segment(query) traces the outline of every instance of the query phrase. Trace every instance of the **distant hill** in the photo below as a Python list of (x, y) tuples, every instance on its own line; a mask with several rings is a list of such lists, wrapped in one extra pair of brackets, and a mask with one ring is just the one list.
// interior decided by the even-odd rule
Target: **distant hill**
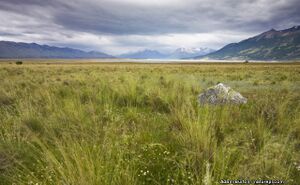
[(41, 45), (34, 43), (26, 43), (16, 42), (4, 41), (0, 41), (0, 58), (114, 58), (114, 57), (101, 52), (92, 51), (90, 52), (86, 52), (81, 50), (69, 48), (64, 48), (45, 45)]
[(118, 57), (123, 58), (144, 59), (176, 59), (189, 58), (202, 55), (205, 55), (214, 51), (216, 51), (208, 48), (179, 48), (174, 51), (170, 53), (164, 53), (154, 50), (148, 50), (148, 49), (141, 51), (123, 54), (118, 56)]
[(283, 60), (300, 59), (300, 26), (296, 26), (291, 28), (283, 30), (277, 31), (273, 29), (251, 38), (242, 41), (238, 43), (233, 43), (227, 45), (221, 49), (208, 55), (195, 57), (195, 59), (241, 59), (264, 60)]
[(164, 54), (158, 51), (154, 50), (150, 50), (146, 49), (146, 50), (135, 52), (123, 54), (118, 56), (118, 57), (123, 58), (142, 59), (161, 59), (166, 58), (167, 55)]

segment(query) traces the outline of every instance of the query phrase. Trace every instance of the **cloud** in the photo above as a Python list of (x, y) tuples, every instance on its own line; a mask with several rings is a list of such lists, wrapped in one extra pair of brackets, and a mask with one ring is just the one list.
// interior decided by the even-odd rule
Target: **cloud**
[(299, 24), (300, 18), (298, 11), (300, 7), (298, 0), (226, 0), (219, 1), (203, 0), (153, 0), (149, 1), (141, 0), (63, 0), (0, 0), (0, 39), (5, 39), (72, 46), (82, 49), (99, 49), (112, 53), (145, 48), (164, 50), (170, 50), (180, 46), (193, 47), (197, 46), (218, 48), (228, 43), (238, 41), (271, 28), (281, 29)]

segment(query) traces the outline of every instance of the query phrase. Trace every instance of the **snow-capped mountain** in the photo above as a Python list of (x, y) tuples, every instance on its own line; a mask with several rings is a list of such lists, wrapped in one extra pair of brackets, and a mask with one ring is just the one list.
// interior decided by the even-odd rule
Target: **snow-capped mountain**
[(178, 59), (187, 58), (191, 58), (197, 56), (201, 56), (214, 52), (215, 50), (208, 48), (178, 48), (167, 57), (170, 58)]
[(176, 59), (191, 58), (193, 57), (205, 55), (215, 51), (215, 50), (208, 48), (179, 48), (174, 51), (169, 53), (164, 53), (159, 51), (146, 49), (146, 50), (128, 53), (123, 54), (118, 56), (118, 57), (123, 58), (144, 59)]

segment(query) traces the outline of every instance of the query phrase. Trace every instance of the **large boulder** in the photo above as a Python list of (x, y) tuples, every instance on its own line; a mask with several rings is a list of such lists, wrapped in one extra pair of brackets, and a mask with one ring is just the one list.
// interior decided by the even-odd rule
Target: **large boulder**
[(228, 86), (225, 85), (221, 83), (216, 84), (218, 85), (209, 88), (199, 95), (199, 102), (201, 105), (208, 104), (216, 105), (221, 104), (243, 104), (247, 103), (247, 99), (243, 97), (240, 93), (235, 91)]

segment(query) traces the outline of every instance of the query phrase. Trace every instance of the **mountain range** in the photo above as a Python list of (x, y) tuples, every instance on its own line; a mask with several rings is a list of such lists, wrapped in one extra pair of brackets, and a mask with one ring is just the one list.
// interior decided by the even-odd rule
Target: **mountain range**
[(227, 45), (219, 50), (204, 56), (198, 56), (193, 59), (211, 59), (230, 60), (235, 59), (250, 60), (283, 60), (300, 59), (300, 26), (295, 26), (288, 29), (278, 31), (274, 29), (268, 31), (248, 39), (242, 41), (237, 43), (232, 43)]
[(179, 48), (174, 51), (169, 53), (163, 53), (159, 51), (154, 50), (150, 50), (148, 49), (136, 52), (132, 52), (120, 55), (117, 57), (124, 58), (143, 59), (179, 59), (188, 58), (205, 55), (215, 51), (215, 50), (207, 48)]
[[(258, 35), (236, 43), (231, 43), (216, 51), (208, 48), (179, 48), (172, 52), (164, 53), (159, 51), (146, 49), (146, 50), (119, 55), (117, 57), (122, 58), (145, 59), (208, 59), (231, 60), (287, 60), (300, 59), (300, 26), (295, 26), (288, 29), (276, 31), (275, 28)], [(103, 52), (93, 51), (88, 52), (76, 49), (65, 47), (58, 47), (45, 45), (41, 45), (34, 43), (28, 43), (4, 41), (0, 41), (0, 58), (71, 58), (69, 59), (78, 58), (116, 58)]]
[(0, 58), (114, 58), (113, 56), (100, 52), (94, 51), (86, 52), (81, 50), (69, 48), (65, 47), (65, 48), (51, 46), (45, 45), (41, 45), (34, 43), (11, 42), (9, 42), (11, 41), (0, 41)]
[[(0, 41), (0, 58), (64, 58), (68, 59), (83, 58), (116, 58), (113, 56), (109, 55), (102, 52), (92, 51), (88, 52), (77, 49), (63, 47), (65, 48), (46, 45), (41, 45), (34, 43), (13, 42), (9, 41)], [(201, 56), (208, 53), (213, 51), (212, 49), (204, 48), (179, 48), (174, 51), (170, 53), (164, 53), (154, 50), (150, 50), (148, 49), (141, 51), (124, 54), (117, 56), (120, 58), (147, 59), (168, 59), (168, 58), (172, 59), (189, 58), (197, 56)]]

